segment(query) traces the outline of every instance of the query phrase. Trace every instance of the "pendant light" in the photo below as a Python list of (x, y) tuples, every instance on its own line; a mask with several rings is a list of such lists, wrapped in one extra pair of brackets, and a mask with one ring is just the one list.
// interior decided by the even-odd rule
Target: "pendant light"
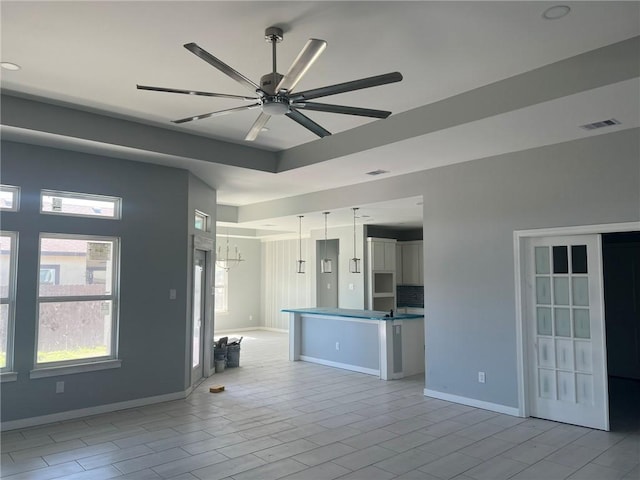
[(299, 256), (297, 262), (297, 273), (302, 274), (306, 273), (305, 272), (305, 260), (302, 259), (302, 241), (301, 226), (302, 218), (305, 216), (300, 215), (299, 217), (298, 215), (299, 221)]
[(324, 257), (321, 261), (321, 273), (332, 273), (332, 260), (327, 257), (327, 217), (330, 212), (322, 212), (325, 217), (325, 227), (324, 250)]
[(356, 213), (359, 208), (352, 208), (353, 212), (353, 258), (350, 259), (350, 273), (361, 273), (361, 259), (357, 258), (356, 249)]
[(229, 250), (229, 235), (227, 231), (226, 243), (225, 256), (222, 255), (222, 248), (220, 245), (218, 248), (215, 262), (218, 267), (223, 269), (227, 271), (231, 268), (240, 264), (240, 263), (244, 261), (236, 245), (235, 252), (234, 256), (231, 256)]

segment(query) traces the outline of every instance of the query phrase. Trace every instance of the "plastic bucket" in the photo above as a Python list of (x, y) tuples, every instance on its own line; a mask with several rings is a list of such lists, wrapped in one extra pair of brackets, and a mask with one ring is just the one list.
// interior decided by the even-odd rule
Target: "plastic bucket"
[(239, 367), (240, 357), (240, 345), (227, 345), (227, 367), (230, 368)]
[(220, 373), (224, 372), (225, 368), (225, 361), (224, 359), (218, 360), (217, 358), (214, 362), (215, 366), (215, 373)]
[(227, 355), (227, 346), (226, 346), (218, 348), (216, 346), (213, 351), (214, 357), (214, 361), (221, 360), (225, 360)]

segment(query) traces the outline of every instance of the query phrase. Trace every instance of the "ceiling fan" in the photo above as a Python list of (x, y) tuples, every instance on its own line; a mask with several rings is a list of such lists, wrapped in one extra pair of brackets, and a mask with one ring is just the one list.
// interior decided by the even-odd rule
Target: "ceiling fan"
[(209, 53), (195, 43), (188, 43), (183, 46), (197, 56), (252, 91), (255, 96), (244, 96), (158, 87), (142, 85), (137, 85), (137, 89), (144, 90), (234, 99), (255, 102), (251, 104), (171, 121), (178, 124), (241, 111), (260, 108), (261, 112), (244, 139), (250, 141), (255, 140), (272, 115), (285, 115), (320, 137), (331, 135), (331, 133), (305, 115), (299, 110), (319, 111), (377, 118), (386, 118), (392, 113), (388, 111), (312, 102), (308, 100), (401, 81), (403, 77), (399, 72), (394, 72), (300, 92), (294, 94), (293, 89), (327, 46), (326, 41), (317, 39), (309, 39), (285, 75), (278, 74), (276, 66), (276, 45), (283, 40), (283, 29), (276, 27), (268, 27), (265, 32), (265, 40), (272, 45), (272, 59), (273, 71), (262, 76), (259, 85)]

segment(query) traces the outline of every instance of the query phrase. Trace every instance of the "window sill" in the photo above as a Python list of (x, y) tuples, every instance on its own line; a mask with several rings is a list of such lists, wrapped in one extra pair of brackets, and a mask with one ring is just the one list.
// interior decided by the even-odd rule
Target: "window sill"
[(3, 372), (1, 373), (0, 374), (0, 383), (10, 382), (14, 382), (17, 381), (18, 372)]
[(44, 378), (49, 377), (68, 375), (108, 369), (121, 368), (122, 361), (118, 359), (89, 363), (39, 368), (30, 371), (30, 379)]

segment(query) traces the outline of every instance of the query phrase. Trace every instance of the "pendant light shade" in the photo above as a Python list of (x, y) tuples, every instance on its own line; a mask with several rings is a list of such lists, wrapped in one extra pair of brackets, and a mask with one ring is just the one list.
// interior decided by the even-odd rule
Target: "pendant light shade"
[(361, 273), (361, 259), (357, 258), (356, 243), (356, 213), (359, 208), (353, 208), (353, 253), (354, 257), (350, 259), (350, 273)]
[(300, 215), (299, 217), (298, 215), (299, 221), (299, 254), (297, 262), (297, 273), (302, 274), (306, 273), (305, 272), (305, 268), (306, 264), (305, 260), (302, 259), (302, 236), (301, 232), (302, 218), (305, 216)]
[(323, 212), (325, 219), (325, 227), (324, 250), (324, 257), (321, 261), (321, 273), (332, 273), (332, 260), (327, 257), (327, 217), (330, 212)]

